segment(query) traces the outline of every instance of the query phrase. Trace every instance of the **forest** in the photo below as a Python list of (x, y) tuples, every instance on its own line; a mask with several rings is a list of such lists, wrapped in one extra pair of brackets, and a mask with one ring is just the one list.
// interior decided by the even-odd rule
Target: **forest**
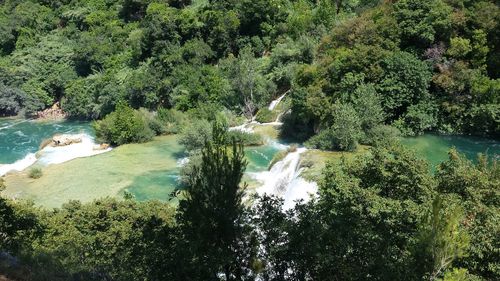
[[(103, 198), (90, 203), (72, 201), (49, 211), (26, 201), (0, 198), (0, 261), (0, 275), (15, 281), (102, 280), (432, 280), (500, 280), (500, 170), (495, 159), (481, 154), (473, 161), (452, 148), (448, 159), (435, 168), (399, 142), (398, 137), (433, 133), (500, 138), (500, 2), (493, 0), (7, 0), (0, 2), (0, 116), (34, 117), (57, 104), (71, 120), (91, 120), (97, 138), (112, 145), (147, 142), (157, 135), (180, 134), (179, 142), (196, 158), (182, 173), (183, 189), (172, 194), (171, 202), (154, 201), (140, 202), (125, 193), (124, 198)], [(243, 174), (248, 166), (243, 146), (262, 143), (260, 136), (227, 129), (246, 120), (272, 122), (279, 119), (283, 122), (278, 137), (326, 151), (356, 151), (362, 144), (369, 152), (326, 164), (320, 175), (318, 195), (309, 202), (300, 202), (284, 211), (282, 199), (272, 196), (258, 196), (247, 193)], [(270, 102), (284, 96), (286, 100), (280, 116), (267, 108)], [(6, 187), (0, 176), (0, 191)]]

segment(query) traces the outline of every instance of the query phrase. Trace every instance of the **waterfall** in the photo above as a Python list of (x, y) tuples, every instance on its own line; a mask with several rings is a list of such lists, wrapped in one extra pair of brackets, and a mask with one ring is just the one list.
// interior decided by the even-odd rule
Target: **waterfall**
[(253, 174), (254, 178), (263, 183), (257, 190), (257, 193), (261, 195), (265, 194), (278, 196), (284, 199), (284, 209), (290, 209), (295, 205), (295, 201), (301, 199), (308, 200), (311, 194), (315, 194), (317, 191), (317, 184), (314, 182), (309, 182), (299, 176), (303, 169), (299, 169), (300, 163), (300, 155), (308, 149), (305, 148), (299, 148), (295, 151), (290, 153), (282, 160), (273, 165), (270, 171), (266, 171)]
[(282, 95), (276, 99), (271, 102), (268, 108), (268, 109), (272, 111), (273, 110), (274, 110), (276, 106), (280, 103), (283, 98), (287, 95), (288, 91), (286, 92)]

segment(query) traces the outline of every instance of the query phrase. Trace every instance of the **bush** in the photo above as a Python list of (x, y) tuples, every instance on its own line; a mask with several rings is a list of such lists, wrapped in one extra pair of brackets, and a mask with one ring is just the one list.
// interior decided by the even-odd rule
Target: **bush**
[(366, 141), (363, 143), (375, 146), (383, 146), (392, 144), (402, 133), (396, 128), (391, 126), (383, 125), (379, 125), (370, 130), (366, 134)]
[(0, 179), (0, 192), (4, 190), (5, 190), (6, 186), (5, 181), (1, 176)]
[(31, 115), (38, 111), (42, 109), (43, 105), (40, 101), (30, 96), (21, 89), (8, 87), (1, 83), (0, 84), (0, 116), (12, 116), (20, 114), (23, 110), (26, 115)]
[(317, 135), (309, 139), (306, 143), (308, 147), (326, 150), (331, 150), (352, 151), (356, 150), (359, 140), (362, 136), (361, 123), (355, 111), (352, 106), (340, 104), (334, 111), (335, 119), (331, 127), (322, 131)]
[(202, 148), (206, 142), (212, 140), (212, 124), (208, 121), (204, 119), (194, 119), (196, 120), (191, 120), (190, 124), (182, 129), (182, 131), (179, 137), (179, 143), (184, 146), (185, 146), (186, 150), (190, 152), (198, 150)]
[(259, 110), (256, 115), (255, 120), (261, 123), (266, 123), (273, 122), (276, 120), (277, 116), (277, 114), (267, 108), (263, 108)]
[(43, 173), (41, 169), (42, 168), (34, 167), (36, 168), (32, 168), (29, 170), (29, 174), (28, 174), (30, 178), (34, 179), (38, 179), (42, 177)]
[(158, 118), (158, 114), (149, 111), (146, 109), (143, 108), (139, 109), (139, 112), (142, 116), (146, 122), (147, 126), (157, 135), (161, 135), (165, 133), (166, 133), (166, 127), (164, 123)]
[(246, 146), (254, 146), (263, 145), (263, 141), (262, 136), (259, 135), (259, 134), (240, 131), (238, 130), (234, 130), (232, 131), (228, 131), (227, 133), (229, 142), (230, 141), (235, 140), (240, 143), (241, 143)]
[(124, 103), (118, 103), (116, 110), (108, 115), (102, 120), (94, 122), (93, 125), (98, 140), (115, 145), (120, 145), (128, 143), (136, 143), (150, 141), (154, 135), (154, 133), (148, 125), (146, 120), (139, 111), (134, 110)]
[(187, 114), (177, 110), (171, 109), (159, 108), (157, 114), (158, 119), (163, 123), (164, 129), (166, 134), (176, 134), (181, 132), (182, 128), (186, 127), (189, 122)]

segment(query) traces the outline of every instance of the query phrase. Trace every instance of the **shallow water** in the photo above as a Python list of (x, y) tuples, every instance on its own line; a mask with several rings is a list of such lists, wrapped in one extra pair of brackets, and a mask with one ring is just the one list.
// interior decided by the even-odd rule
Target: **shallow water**
[(433, 169), (442, 162), (448, 160), (448, 153), (451, 148), (456, 147), (457, 151), (465, 155), (469, 159), (473, 161), (477, 160), (477, 154), (482, 153), (488, 155), (492, 159), (499, 159), (500, 155), (500, 142), (492, 139), (464, 136), (450, 136), (430, 134), (416, 137), (401, 139), (404, 145), (413, 149), (420, 155), (429, 162), (429, 163)]

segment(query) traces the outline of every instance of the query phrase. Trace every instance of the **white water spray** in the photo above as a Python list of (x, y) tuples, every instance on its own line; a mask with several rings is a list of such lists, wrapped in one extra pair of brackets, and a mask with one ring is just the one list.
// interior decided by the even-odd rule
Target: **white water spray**
[(62, 163), (78, 158), (92, 156), (110, 151), (112, 148), (102, 149), (97, 149), (96, 150), (97, 146), (92, 137), (86, 134), (81, 134), (77, 135), (70, 135), (76, 138), (80, 138), (81, 142), (72, 144), (65, 146), (47, 146), (39, 152), (40, 157), (37, 162), (43, 165), (58, 164)]
[(300, 155), (308, 149), (304, 148), (298, 148), (295, 152), (291, 152), (282, 160), (273, 165), (270, 171), (266, 171), (253, 174), (256, 179), (262, 182), (262, 186), (257, 189), (257, 193), (261, 195), (265, 194), (278, 196), (284, 199), (284, 209), (290, 209), (295, 205), (295, 201), (302, 199), (306, 201), (310, 198), (311, 195), (316, 194), (317, 190), (317, 184), (314, 182), (309, 182), (299, 176), (303, 169), (299, 169), (300, 163)]
[(37, 159), (34, 153), (28, 153), (24, 158), (17, 161), (11, 164), (0, 165), (0, 176), (2, 176), (10, 172), (18, 171), (22, 171), (34, 164), (37, 160)]
[(287, 95), (288, 91), (286, 92), (281, 96), (271, 102), (268, 108), (268, 109), (272, 111), (272, 109), (273, 111), (276, 107), (286, 95)]

